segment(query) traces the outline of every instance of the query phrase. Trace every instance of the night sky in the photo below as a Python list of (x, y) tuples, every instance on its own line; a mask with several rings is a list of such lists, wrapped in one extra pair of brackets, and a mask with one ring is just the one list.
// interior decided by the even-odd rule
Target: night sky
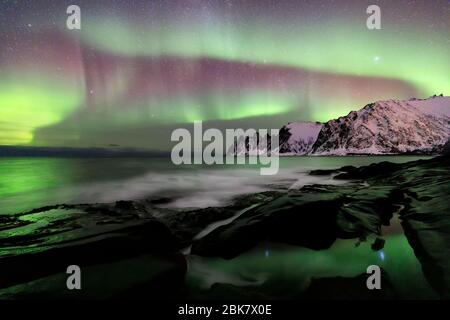
[[(264, 0), (181, 0), (143, 1), (123, 0), (82, 1), (0, 0), (0, 145), (20, 145), (98, 147), (113, 145), (163, 150), (170, 149), (170, 132), (175, 128), (187, 126), (195, 120), (203, 120), (207, 126), (222, 128), (278, 128), (290, 121), (327, 121), (379, 99), (423, 98), (435, 94), (450, 95), (450, 1), (432, 1)], [(381, 7), (382, 30), (369, 30), (366, 26), (366, 7), (374, 3)], [(66, 26), (66, 8), (74, 3), (81, 7), (81, 30), (68, 30)]]

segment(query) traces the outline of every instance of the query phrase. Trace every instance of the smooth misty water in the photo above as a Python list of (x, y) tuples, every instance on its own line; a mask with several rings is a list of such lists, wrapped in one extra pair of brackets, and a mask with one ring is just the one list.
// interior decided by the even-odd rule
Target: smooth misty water
[(237, 195), (268, 190), (282, 186), (295, 188), (305, 184), (320, 183), (338, 183), (329, 179), (329, 177), (313, 177), (305, 174), (312, 169), (330, 169), (348, 165), (360, 166), (382, 161), (404, 162), (418, 159), (420, 157), (402, 156), (396, 157), (389, 156), (385, 157), (280, 157), (280, 170), (275, 176), (261, 176), (259, 167), (254, 165), (223, 165), (209, 166), (205, 165), (175, 166), (167, 158), (143, 158), (139, 159), (109, 158), (82, 159), (76, 158), (0, 158), (0, 214), (11, 214), (49, 205), (64, 203), (91, 203), (144, 198), (150, 196), (173, 197), (177, 199), (169, 205), (175, 207), (200, 207), (224, 205), (233, 197)]
[[(280, 172), (274, 176), (260, 176), (259, 166), (173, 166), (169, 159), (72, 159), (50, 158), (0, 158), (0, 214), (10, 214), (48, 205), (62, 203), (81, 203), (110, 202), (123, 199), (137, 199), (152, 196), (175, 197), (176, 201), (168, 205), (174, 207), (199, 207), (224, 205), (237, 195), (281, 188), (295, 188), (305, 184), (322, 183), (346, 183), (330, 180), (330, 176), (320, 177), (307, 176), (307, 172), (313, 169), (330, 169), (348, 165), (360, 166), (382, 161), (401, 162), (413, 161), (423, 157), (402, 156), (398, 157), (292, 157), (280, 158)], [(402, 298), (437, 298), (422, 275), (421, 267), (403, 234), (399, 219), (394, 218), (391, 226), (383, 229), (383, 237), (386, 241), (384, 249), (375, 253), (370, 248), (370, 241), (355, 247), (356, 240), (337, 240), (329, 250), (316, 251), (305, 248), (269, 243), (264, 244), (234, 259), (205, 258), (188, 255), (189, 269), (186, 283), (192, 293), (201, 295), (215, 283), (233, 284), (237, 286), (250, 287), (273, 296), (287, 294), (306, 288), (312, 278), (341, 276), (352, 277), (366, 272), (367, 265), (378, 264), (388, 273), (395, 288)]]

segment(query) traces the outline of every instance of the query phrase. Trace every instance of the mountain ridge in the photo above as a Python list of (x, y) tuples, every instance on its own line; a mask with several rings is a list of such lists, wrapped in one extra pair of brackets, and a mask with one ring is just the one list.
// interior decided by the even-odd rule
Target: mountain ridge
[(393, 100), (382, 100), (371, 103), (356, 111), (352, 111), (347, 115), (329, 121), (324, 124), (309, 154), (317, 155), (379, 154), (430, 153), (438, 153), (450, 137), (450, 97), (434, 96), (427, 99)]

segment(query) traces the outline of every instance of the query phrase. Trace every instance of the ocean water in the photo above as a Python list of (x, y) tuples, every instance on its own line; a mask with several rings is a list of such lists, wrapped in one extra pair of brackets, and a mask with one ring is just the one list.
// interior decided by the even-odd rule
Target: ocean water
[[(349, 165), (360, 166), (383, 161), (388, 161), (400, 163), (425, 158), (412, 156), (362, 157), (280, 157), (280, 170), (275, 176), (261, 176), (258, 165), (174, 166), (169, 159), (160, 158), (150, 159), (98, 158), (94, 159), (60, 158), (0, 158), (0, 214), (12, 214), (43, 206), (62, 203), (92, 203), (151, 197), (166, 197), (175, 198), (166, 206), (178, 208), (216, 206), (225, 205), (238, 195), (268, 190), (296, 188), (306, 184), (323, 183), (347, 183), (343, 181), (334, 181), (328, 176), (309, 176), (308, 171), (315, 169), (331, 169)], [(387, 273), (400, 297), (410, 299), (433, 299), (437, 297), (424, 277), (421, 266), (403, 233), (399, 220), (396, 216), (389, 227), (383, 227), (383, 237), (386, 241), (384, 248), (376, 252), (369, 248), (373, 239), (356, 246), (356, 239), (338, 240), (329, 249), (317, 251), (310, 249), (273, 243), (263, 243), (250, 251), (230, 260), (200, 257), (185, 252), (188, 263), (186, 284), (194, 298), (203, 296), (216, 283), (248, 288), (273, 296), (285, 297), (308, 287), (313, 278), (334, 277), (352, 277), (365, 273), (368, 266), (374, 264), (381, 266)], [(208, 227), (199, 236), (209, 231)], [(29, 290), (25, 287), (19, 290)]]
[(314, 177), (307, 174), (310, 170), (338, 168), (347, 165), (360, 166), (382, 161), (405, 162), (419, 159), (419, 157), (407, 156), (396, 156), (356, 157), (280, 157), (280, 171), (274, 176), (260, 176), (259, 165), (173, 165), (170, 158), (0, 158), (0, 214), (13, 214), (44, 206), (65, 203), (94, 203), (138, 199), (149, 197), (169, 197), (175, 200), (166, 206), (179, 208), (217, 206), (226, 205), (234, 196), (282, 188), (296, 188), (306, 184), (321, 183), (343, 183), (331, 180), (327, 177)]

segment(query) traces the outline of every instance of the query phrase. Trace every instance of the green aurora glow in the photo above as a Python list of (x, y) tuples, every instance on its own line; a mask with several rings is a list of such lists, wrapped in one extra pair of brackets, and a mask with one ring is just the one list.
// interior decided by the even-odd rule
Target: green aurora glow
[[(418, 17), (401, 24), (391, 16), (383, 20), (382, 30), (366, 29), (364, 5), (356, 11), (363, 13), (353, 16), (350, 12), (309, 19), (307, 13), (320, 17), (320, 9), (298, 7), (298, 17), (281, 1), (274, 12), (261, 10), (265, 14), (255, 14), (237, 9), (230, 14), (213, 7), (206, 10), (193, 8), (184, 15), (169, 11), (155, 12), (147, 19), (122, 7), (89, 11), (83, 15), (83, 26), (81, 31), (68, 31), (63, 24), (40, 27), (43, 13), (31, 15), (33, 24), (25, 24), (27, 15), (10, 23), (14, 26), (33, 26), (21, 30), (16, 37), (11, 26), (2, 28), (3, 50), (0, 65), (0, 145), (93, 146), (117, 142), (112, 137), (123, 136), (139, 127), (149, 126), (154, 128), (153, 137), (162, 125), (167, 128), (200, 120), (222, 121), (229, 127), (244, 123), (248, 127), (258, 128), (272, 118), (271, 127), (278, 128), (289, 121), (325, 121), (348, 113), (378, 99), (424, 97), (442, 93), (447, 96), (450, 91), (450, 43), (445, 12), (429, 20), (436, 13), (419, 12)], [(128, 139), (121, 139), (121, 145), (161, 149), (167, 148), (169, 136), (164, 139), (152, 137), (138, 141), (134, 132)], [(408, 14), (403, 8), (388, 7), (401, 17)], [(291, 76), (296, 72), (303, 74), (302, 79)], [(201, 64), (207, 58), (210, 65)], [(437, 27), (428, 30), (430, 23)], [(432, 6), (424, 7), (434, 12)]]

